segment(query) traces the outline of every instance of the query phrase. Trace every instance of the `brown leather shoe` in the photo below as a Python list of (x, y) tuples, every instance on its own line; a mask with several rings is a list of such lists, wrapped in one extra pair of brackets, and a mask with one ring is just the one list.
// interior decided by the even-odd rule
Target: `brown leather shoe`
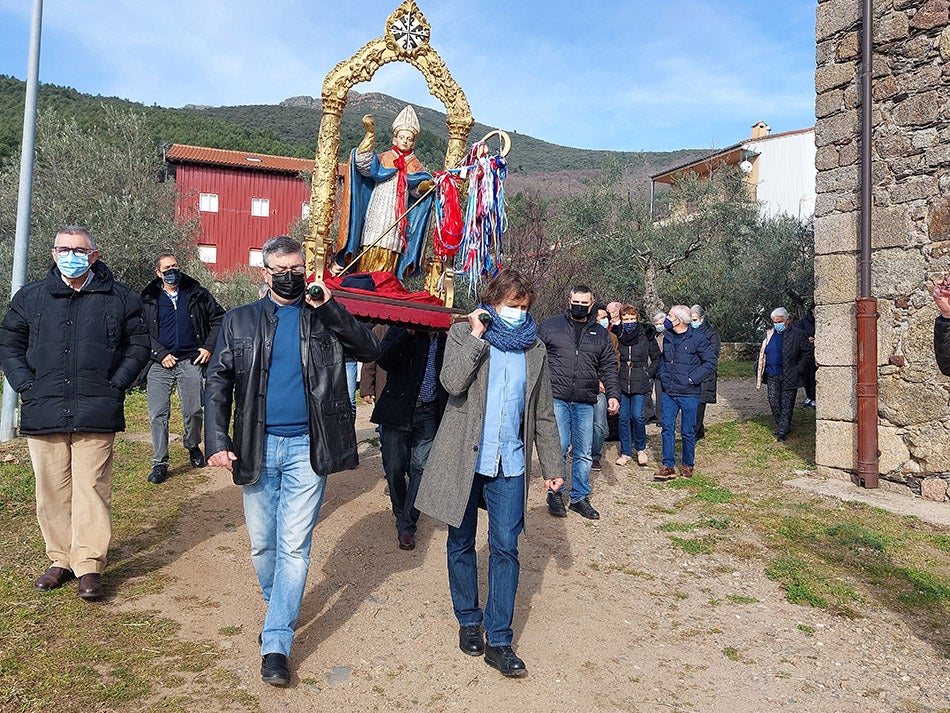
[(401, 550), (413, 550), (415, 547), (415, 538), (413, 534), (409, 533), (400, 533), (398, 537), (398, 545)]
[(693, 474), (693, 467), (684, 465), (680, 469), (680, 476), (684, 478), (692, 478)]
[(674, 479), (676, 476), (676, 472), (674, 468), (667, 467), (665, 466), (661, 466), (654, 476), (654, 480), (659, 481), (664, 481)]
[(97, 573), (88, 573), (80, 577), (78, 587), (78, 597), (91, 600), (101, 598), (104, 594), (101, 574)]
[(50, 591), (58, 588), (74, 578), (73, 572), (67, 569), (55, 566), (51, 566), (48, 570), (41, 575), (34, 583), (34, 589), (41, 591)]

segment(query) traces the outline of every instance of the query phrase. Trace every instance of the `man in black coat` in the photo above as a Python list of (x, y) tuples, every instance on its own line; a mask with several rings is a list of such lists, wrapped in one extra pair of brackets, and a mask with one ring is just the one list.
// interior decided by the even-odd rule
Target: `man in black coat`
[(44, 279), (27, 284), (16, 293), (0, 327), (0, 367), (22, 399), (20, 433), (27, 436), (35, 476), (37, 516), (52, 566), (34, 582), (36, 590), (54, 590), (78, 576), (78, 596), (95, 600), (103, 595), (102, 575), (111, 538), (111, 486), (114, 433), (125, 429), (123, 406), (126, 390), (132, 385), (148, 358), (148, 338), (137, 293), (115, 279), (107, 266), (98, 260), (99, 253), (90, 230), (77, 226), (63, 227), (55, 237), (51, 255), (55, 263)]
[(439, 381), (447, 336), (443, 333), (417, 331), (395, 326), (389, 328), (382, 342), (377, 365), (386, 371), (386, 384), (376, 402), (371, 421), (380, 425), (380, 441), (383, 466), (388, 484), (393, 513), (396, 519), (398, 546), (405, 551), (414, 549), (419, 512), (414, 506), (420, 480), (447, 401), (447, 393)]
[[(717, 397), (718, 376), (716, 370), (703, 381), (700, 402), (697, 408), (695, 435), (697, 441), (704, 438), (705, 432), (704, 418), (707, 403), (716, 403)], [(690, 307), (691, 315), (691, 327), (702, 332), (711, 346), (718, 360), (721, 353), (721, 337), (718, 331), (706, 317), (705, 310), (701, 305), (695, 304)]]
[[(322, 502), (327, 474), (358, 467), (356, 437), (344, 364), (346, 360), (367, 361), (377, 359), (379, 343), (368, 327), (360, 323), (334, 299), (325, 285), (317, 298), (305, 293), (306, 266), (301, 244), (286, 235), (269, 239), (262, 248), (262, 275), (270, 291), (261, 299), (226, 312), (221, 324), (218, 341), (206, 371), (205, 422), (208, 465), (230, 469), (234, 482), (243, 486), (244, 513), (251, 546), (251, 556), (267, 608), (261, 634), (261, 679), (279, 687), (289, 683), (288, 659), (309, 568), (312, 536)], [(227, 433), (234, 406), (233, 440)]]
[[(590, 474), (592, 463), (591, 450), (593, 435), (594, 409), (602, 382), (606, 393), (609, 414), (617, 414), (619, 410), (617, 355), (608, 331), (595, 321), (596, 314), (592, 314), (594, 299), (590, 287), (578, 284), (570, 292), (567, 312), (545, 320), (538, 328), (538, 336), (545, 344), (548, 354), (555, 414), (564, 458), (570, 448), (572, 464), (569, 508), (587, 519), (599, 519), (599, 513), (590, 503)], [(548, 491), (547, 504), (551, 515), (562, 517), (567, 515), (560, 491)]]
[(214, 348), (224, 310), (206, 288), (180, 270), (176, 256), (170, 252), (162, 252), (156, 257), (154, 265), (157, 277), (145, 287), (141, 294), (144, 315), (151, 342), (151, 362), (147, 371), (147, 399), (153, 451), (152, 468), (148, 478), (150, 483), (159, 484), (168, 478), (168, 427), (172, 389), (177, 385), (183, 422), (183, 445), (188, 451), (192, 467), (204, 467), (205, 458), (201, 450), (203, 372)]

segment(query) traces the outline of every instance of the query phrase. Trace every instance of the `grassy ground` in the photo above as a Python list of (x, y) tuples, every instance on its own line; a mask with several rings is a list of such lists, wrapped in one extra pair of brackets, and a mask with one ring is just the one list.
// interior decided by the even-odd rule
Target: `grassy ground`
[[(240, 707), (256, 710), (256, 702), (246, 699), (226, 673), (214, 668), (218, 653), (215, 642), (183, 642), (177, 637), (178, 623), (156, 611), (145, 615), (120, 612), (111, 604), (85, 602), (76, 596), (75, 582), (48, 594), (32, 590), (33, 579), (49, 565), (36, 522), (32, 473), (25, 440), (19, 439), (0, 449), (0, 563), (0, 710), (5, 712), (135, 710), (162, 711), (189, 711), (198, 708), (194, 697), (168, 700), (150, 707), (149, 695), (161, 687), (174, 687), (186, 680), (205, 677), (216, 702), (204, 706), (210, 710)], [(161, 550), (177, 520), (186, 510), (191, 489), (205, 478), (204, 472), (187, 468), (187, 453), (182, 447), (171, 447), (171, 469), (175, 474), (170, 483), (157, 488), (147, 482), (151, 456), (150, 443), (117, 439), (113, 491), (113, 538), (106, 578), (107, 598), (119, 590), (115, 601), (132, 599), (145, 592), (161, 590), (163, 582), (152, 574), (162, 562)], [(129, 430), (148, 430), (144, 394), (138, 391), (128, 399)], [(180, 414), (171, 429), (180, 433)]]
[(950, 644), (945, 635), (950, 623), (950, 536), (938, 527), (869, 506), (794, 493), (780, 485), (790, 471), (814, 469), (814, 411), (801, 409), (795, 416), (792, 434), (786, 443), (776, 443), (770, 418), (721, 424), (709, 428), (702, 448), (703, 462), (714, 462), (716, 466), (698, 472), (692, 480), (677, 479), (654, 487), (681, 489), (683, 497), (676, 506), (683, 518), (667, 528), (673, 544), (689, 554), (699, 555), (713, 551), (762, 560), (768, 577), (780, 584), (792, 604), (825, 608), (848, 617), (859, 616), (866, 604), (883, 605), (911, 623), (914, 631), (950, 656)]
[[(703, 464), (693, 479), (654, 484), (656, 489), (674, 489), (681, 496), (665, 514), (676, 516), (660, 528), (674, 545), (693, 558), (717, 551), (759, 562), (767, 575), (782, 586), (789, 600), (804, 607), (822, 607), (849, 617), (882, 606), (898, 613), (915, 633), (950, 654), (946, 634), (950, 621), (950, 535), (918, 521), (876, 509), (793, 492), (779, 484), (791, 470), (814, 468), (814, 411), (799, 410), (789, 442), (776, 443), (767, 419), (710, 426), (701, 450)], [(0, 709), (5, 712), (134, 710), (138, 711), (257, 710), (257, 701), (241, 691), (233, 675), (217, 666), (220, 653), (216, 642), (188, 642), (180, 640), (177, 622), (159, 612), (123, 614), (117, 606), (84, 602), (76, 597), (74, 585), (49, 593), (34, 592), (31, 581), (48, 565), (34, 514), (32, 474), (25, 442), (16, 441), (0, 449), (0, 608)], [(185, 449), (173, 446), (171, 486), (153, 487), (146, 482), (151, 452), (148, 442), (117, 441), (113, 504), (114, 535), (107, 581), (116, 603), (162, 588), (163, 582), (152, 573), (163, 563), (163, 547), (176, 521), (188, 511), (190, 489), (207, 476), (186, 467)], [(128, 400), (129, 430), (146, 431), (144, 394), (136, 392)], [(171, 690), (188, 692), (159, 702), (158, 694)]]

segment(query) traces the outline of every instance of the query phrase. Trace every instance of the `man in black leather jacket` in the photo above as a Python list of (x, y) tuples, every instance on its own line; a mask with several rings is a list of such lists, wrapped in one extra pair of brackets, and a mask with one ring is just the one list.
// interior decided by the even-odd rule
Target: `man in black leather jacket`
[[(306, 262), (300, 244), (286, 235), (267, 240), (262, 251), (262, 274), (271, 291), (262, 299), (227, 312), (221, 324), (218, 341), (206, 372), (205, 422), (208, 465), (230, 469), (234, 482), (243, 486), (245, 518), (251, 543), (251, 557), (268, 607), (261, 634), (262, 681), (274, 685), (286, 685), (290, 678), (287, 662), (309, 567), (312, 534), (322, 502), (327, 474), (358, 466), (357, 445), (344, 365), (345, 360), (372, 361), (379, 356), (379, 340), (334, 299), (325, 285), (319, 298), (304, 295)], [(234, 409), (233, 439), (227, 433), (233, 403)]]

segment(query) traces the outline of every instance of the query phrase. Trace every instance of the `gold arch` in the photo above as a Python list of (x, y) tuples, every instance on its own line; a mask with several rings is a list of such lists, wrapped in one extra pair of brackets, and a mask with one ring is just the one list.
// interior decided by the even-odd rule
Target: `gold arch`
[[(321, 275), (335, 244), (335, 236), (330, 235), (335, 200), (337, 165), (340, 143), (340, 122), (349, 91), (355, 84), (371, 80), (378, 69), (385, 64), (398, 61), (410, 63), (417, 68), (426, 80), (431, 93), (446, 106), (449, 141), (445, 159), (445, 169), (456, 167), (465, 155), (467, 138), (474, 122), (470, 107), (463, 91), (452, 77), (443, 60), (428, 42), (430, 26), (413, 0), (406, 0), (387, 18), (385, 35), (368, 43), (352, 57), (337, 64), (326, 76), (322, 89), (323, 114), (318, 139), (312, 183), (309, 230), (305, 245), (308, 265)], [(429, 264), (427, 284), (434, 278), (437, 265)], [(451, 304), (451, 289), (441, 291), (447, 303)]]

